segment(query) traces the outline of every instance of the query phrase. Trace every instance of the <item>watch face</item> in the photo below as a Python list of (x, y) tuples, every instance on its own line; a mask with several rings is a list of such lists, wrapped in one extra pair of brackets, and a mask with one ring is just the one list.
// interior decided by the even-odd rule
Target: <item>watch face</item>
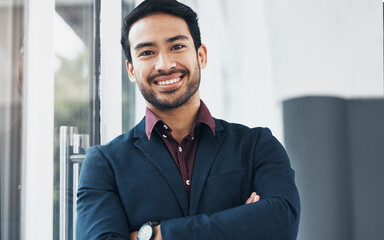
[(150, 225), (146, 224), (147, 225), (143, 225), (140, 229), (138, 233), (138, 240), (150, 240), (152, 236), (152, 227)]

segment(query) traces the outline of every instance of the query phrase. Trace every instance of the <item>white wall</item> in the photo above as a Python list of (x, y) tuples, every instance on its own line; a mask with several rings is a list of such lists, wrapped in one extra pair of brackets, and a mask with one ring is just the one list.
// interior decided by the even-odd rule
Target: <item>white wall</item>
[(307, 1), (303, 0), (287, 1), (266, 0), (266, 8), (265, 8), (270, 35), (272, 50), (273, 65), (278, 96), (282, 99), (290, 98), (302, 95), (331, 95), (345, 97), (364, 97), (383, 96), (383, 18), (382, 1), (376, 0), (337, 0)]
[(199, 0), (198, 11), (200, 18), (200, 24), (202, 32), (202, 40), (208, 47), (208, 69), (203, 70), (201, 91), (202, 99), (206, 101), (209, 108), (214, 116), (225, 119), (229, 121), (242, 123), (251, 127), (258, 126), (270, 127), (276, 136), (282, 139), (281, 103), (277, 101), (271, 50), (271, 44), (268, 26), (266, 20), (265, 1), (246, 0), (241, 2), (235, 1), (207, 1)]
[(208, 46), (208, 68), (204, 70), (201, 89), (202, 96), (215, 116), (252, 126), (269, 126), (278, 138), (283, 142), (281, 106), (283, 100), (305, 95), (327, 95), (351, 98), (356, 97), (383, 97), (383, 25), (382, 2), (377, 0), (333, 0), (311, 1), (302, 0), (288, 1), (266, 0), (221, 1), (217, 0), (210, 1), (198, 0), (197, 4), (203, 41)]

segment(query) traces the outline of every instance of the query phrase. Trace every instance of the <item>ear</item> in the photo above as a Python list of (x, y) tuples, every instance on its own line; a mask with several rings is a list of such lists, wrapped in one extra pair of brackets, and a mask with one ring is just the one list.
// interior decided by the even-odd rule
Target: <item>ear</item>
[(199, 64), (201, 69), (204, 69), (206, 67), (207, 63), (207, 49), (205, 45), (203, 43), (198, 49), (197, 55), (198, 53), (198, 58)]
[(132, 83), (136, 83), (136, 79), (132, 63), (131, 63), (127, 61), (126, 62), (126, 67), (129, 77), (129, 78)]

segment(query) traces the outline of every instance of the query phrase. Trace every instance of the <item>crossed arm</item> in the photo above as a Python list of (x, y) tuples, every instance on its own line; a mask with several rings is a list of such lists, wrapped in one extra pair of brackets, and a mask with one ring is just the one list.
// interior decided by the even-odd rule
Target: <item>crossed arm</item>
[[(247, 204), (254, 203), (259, 201), (261, 197), (255, 192), (254, 191), (246, 201), (245, 204)], [(154, 226), (155, 232), (154, 240), (162, 240), (161, 229), (160, 225)], [(138, 235), (138, 231), (136, 231), (131, 233), (130, 234), (130, 239), (132, 240), (136, 240)]]
[[(174, 216), (167, 219), (139, 219), (134, 227), (130, 229), (135, 223), (129, 221), (124, 212), (123, 206), (117, 191), (117, 186), (115, 180), (115, 172), (111, 169), (111, 165), (100, 151), (94, 149), (87, 154), (88, 159), (83, 164), (79, 191), (78, 192), (78, 214), (77, 229), (78, 239), (136, 239), (137, 233), (130, 233), (129, 230), (137, 230), (140, 226), (138, 222), (144, 222), (149, 220), (156, 221), (161, 220), (161, 225), (157, 229), (156, 239), (240, 239), (291, 240), (296, 238), (298, 229), (300, 206), (298, 193), (294, 181), (294, 173), (291, 168), (288, 159), (280, 146), (271, 143), (271, 138), (266, 138), (261, 141), (255, 154), (255, 165), (252, 169), (252, 187), (251, 191), (255, 191), (262, 196), (262, 199), (254, 193), (244, 202), (247, 204), (208, 214), (203, 213), (191, 216), (181, 217)], [(220, 182), (219, 186), (215, 183), (217, 191), (226, 187), (226, 183)], [(123, 194), (127, 194), (127, 186), (122, 183)], [(214, 201), (215, 197), (210, 195), (210, 201)], [(130, 215), (134, 220), (136, 216)], [(162, 212), (165, 209), (157, 209)], [(153, 211), (153, 208), (147, 211)]]

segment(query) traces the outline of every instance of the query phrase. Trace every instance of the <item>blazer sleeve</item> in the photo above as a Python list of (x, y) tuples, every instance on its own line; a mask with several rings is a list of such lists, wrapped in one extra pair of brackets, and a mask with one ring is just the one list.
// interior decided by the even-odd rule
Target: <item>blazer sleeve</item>
[(294, 171), (291, 169), (288, 157), (283, 147), (272, 135), (269, 129), (262, 129), (258, 137), (258, 140), (254, 147), (253, 158), (253, 178), (252, 191), (256, 191), (261, 197), (260, 201), (215, 213), (211, 215), (202, 214), (194, 216), (167, 220), (161, 222), (161, 230), (163, 239), (167, 240), (180, 239), (251, 239), (274, 240), (287, 240), (296, 239), (298, 231), (300, 204), (298, 193), (294, 180)]
[(79, 182), (77, 206), (76, 236), (78, 240), (99, 239), (129, 239), (129, 225), (118, 194), (114, 174), (111, 167), (103, 154), (99, 151), (97, 147), (91, 147), (87, 152), (86, 158), (83, 163), (80, 176)]

